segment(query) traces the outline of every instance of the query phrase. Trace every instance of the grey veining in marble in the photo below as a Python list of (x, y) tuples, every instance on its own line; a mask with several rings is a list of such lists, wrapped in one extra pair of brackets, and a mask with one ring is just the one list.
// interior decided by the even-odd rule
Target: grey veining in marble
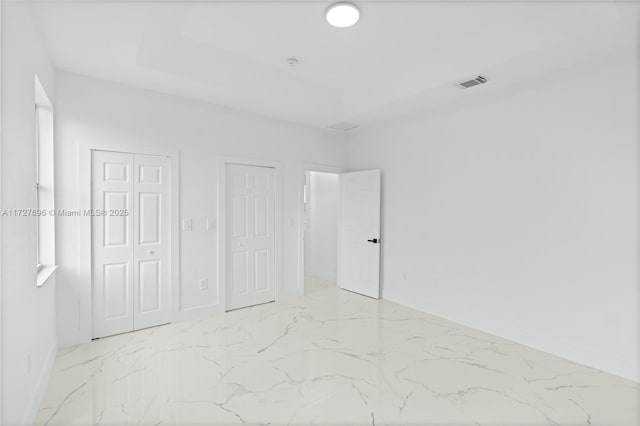
[(638, 384), (386, 301), (377, 301), (315, 282), (310, 293), (296, 300), (253, 307), (197, 321), (174, 324), (98, 340), (59, 352), (36, 425), (210, 425), (214, 424), (333, 425), (623, 425), (640, 425), (640, 388)]

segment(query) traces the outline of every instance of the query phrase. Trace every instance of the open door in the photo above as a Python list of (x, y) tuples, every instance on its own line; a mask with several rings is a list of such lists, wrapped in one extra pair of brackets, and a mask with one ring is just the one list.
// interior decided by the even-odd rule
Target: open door
[(339, 265), (338, 284), (341, 288), (374, 298), (379, 298), (380, 294), (379, 269), (380, 257), (380, 203), (381, 175), (380, 170), (357, 172), (341, 174), (341, 209)]

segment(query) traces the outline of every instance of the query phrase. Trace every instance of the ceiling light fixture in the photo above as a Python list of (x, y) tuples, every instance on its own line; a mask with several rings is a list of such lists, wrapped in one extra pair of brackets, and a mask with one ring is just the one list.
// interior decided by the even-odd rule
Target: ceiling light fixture
[(342, 3), (337, 3), (330, 6), (326, 13), (327, 22), (334, 27), (343, 28), (349, 27), (358, 22), (360, 15), (359, 9), (354, 4), (341, 2)]

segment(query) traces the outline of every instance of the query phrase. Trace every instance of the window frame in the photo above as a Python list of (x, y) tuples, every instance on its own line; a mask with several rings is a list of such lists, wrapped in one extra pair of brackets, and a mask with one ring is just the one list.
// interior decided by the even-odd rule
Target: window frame
[[(39, 106), (36, 102), (35, 109), (35, 140), (36, 148), (35, 146), (36, 168), (36, 179), (35, 183), (36, 191), (36, 211), (40, 212), (40, 200), (41, 196), (40, 189), (40, 128)], [(37, 216), (36, 225), (36, 269), (39, 273), (44, 266), (41, 261), (41, 232), (40, 228), (41, 228), (40, 218)]]
[(54, 152), (54, 133), (53, 106), (37, 75), (35, 75), (35, 106), (34, 110), (35, 130), (35, 206), (35, 229), (36, 245), (35, 249), (36, 287), (42, 287), (51, 277), (57, 268), (55, 252), (56, 239), (55, 234), (55, 175)]

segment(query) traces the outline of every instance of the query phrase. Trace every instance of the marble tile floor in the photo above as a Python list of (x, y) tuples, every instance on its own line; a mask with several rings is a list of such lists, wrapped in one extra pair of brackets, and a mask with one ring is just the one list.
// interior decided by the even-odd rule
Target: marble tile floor
[(387, 301), (373, 300), (315, 281), (303, 297), (286, 302), (266, 304), (200, 320), (174, 324), (106, 338), (59, 352), (54, 369), (36, 424), (41, 425), (379, 425), (640, 425), (640, 384), (593, 369)]
[(331, 288), (336, 288), (336, 283), (313, 277), (307, 276), (304, 283), (305, 289), (305, 295), (309, 295), (317, 292)]

